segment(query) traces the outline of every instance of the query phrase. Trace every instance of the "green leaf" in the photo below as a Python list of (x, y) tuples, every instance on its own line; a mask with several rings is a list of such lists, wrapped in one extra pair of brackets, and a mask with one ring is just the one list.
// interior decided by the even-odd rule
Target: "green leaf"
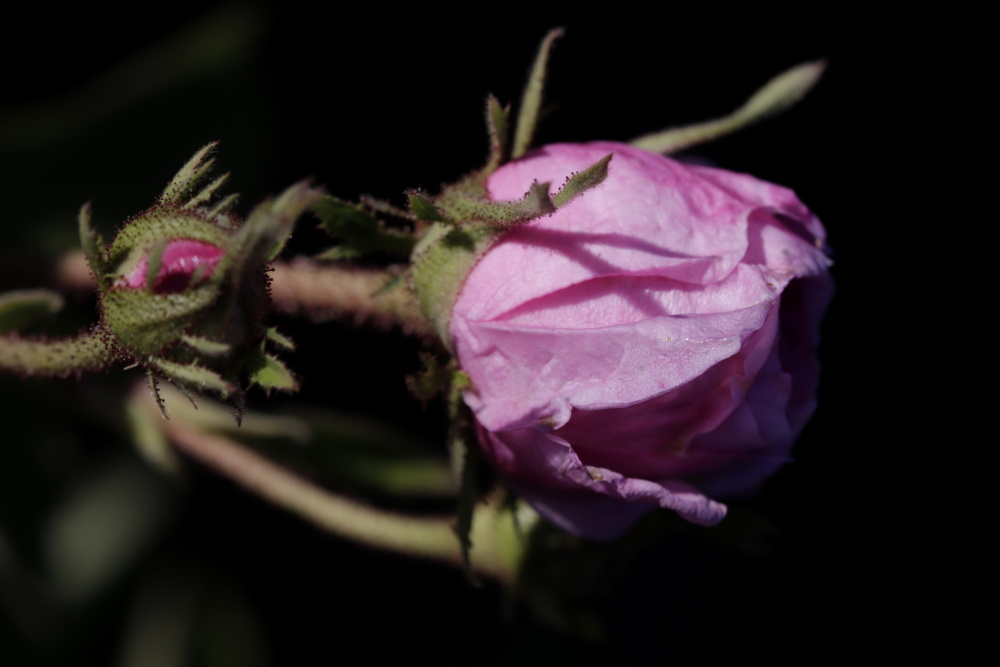
[(523, 94), (515, 130), (512, 152), (512, 157), (516, 159), (524, 155), (530, 147), (535, 131), (542, 102), (542, 98), (548, 58), (553, 42), (565, 32), (560, 28), (549, 32), (543, 40)]
[(0, 334), (24, 328), (39, 320), (60, 310), (64, 302), (63, 298), (57, 293), (41, 289), (11, 291), (0, 295)]
[(291, 372), (286, 368), (284, 364), (275, 357), (267, 353), (258, 352), (250, 362), (249, 368), (251, 381), (267, 390), (298, 391), (298, 386)]
[(571, 176), (560, 191), (553, 199), (555, 206), (561, 208), (580, 195), (603, 182), (607, 176), (609, 162), (613, 156), (612, 152), (587, 169)]
[(804, 97), (819, 80), (826, 66), (825, 60), (803, 64), (786, 71), (768, 82), (743, 105), (731, 114), (720, 119), (642, 136), (629, 142), (634, 146), (653, 152), (665, 154), (673, 153), (697, 144), (713, 140), (788, 109)]
[(412, 250), (414, 241), (411, 235), (401, 231), (386, 228), (384, 224), (361, 206), (349, 203), (328, 195), (322, 195), (313, 205), (313, 210), (321, 221), (321, 228), (342, 242), (337, 251), (328, 251), (327, 254), (340, 257), (348, 257), (378, 252), (384, 252), (394, 256), (407, 257)]

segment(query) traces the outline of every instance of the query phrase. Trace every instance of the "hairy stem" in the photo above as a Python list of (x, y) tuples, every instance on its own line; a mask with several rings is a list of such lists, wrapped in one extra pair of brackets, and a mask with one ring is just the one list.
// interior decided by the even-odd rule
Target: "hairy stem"
[(421, 313), (415, 298), (407, 285), (401, 284), (385, 289), (396, 277), (387, 271), (354, 268), (318, 263), (301, 258), (288, 263), (276, 263), (273, 268), (271, 289), (273, 309), (288, 314), (304, 314), (315, 320), (350, 318), (355, 325), (370, 325), (384, 330), (397, 326), (406, 334), (426, 337), (433, 336), (431, 327)]
[[(275, 311), (285, 314), (307, 316), (315, 321), (349, 318), (354, 325), (367, 325), (382, 329), (398, 327), (406, 334), (428, 338), (434, 336), (432, 328), (421, 313), (415, 297), (405, 283), (383, 290), (395, 277), (389, 271), (353, 268), (312, 261), (301, 257), (288, 262), (275, 262), (271, 274), (272, 307)], [(75, 290), (91, 290), (96, 287), (82, 251), (74, 251), (65, 255), (57, 265), (56, 282), (59, 288)]]
[(0, 336), (0, 370), (27, 375), (50, 376), (66, 376), (76, 372), (98, 370), (115, 359), (114, 353), (107, 341), (105, 335), (98, 327), (90, 331), (71, 338), (53, 340), (35, 339), (23, 339), (15, 334)]

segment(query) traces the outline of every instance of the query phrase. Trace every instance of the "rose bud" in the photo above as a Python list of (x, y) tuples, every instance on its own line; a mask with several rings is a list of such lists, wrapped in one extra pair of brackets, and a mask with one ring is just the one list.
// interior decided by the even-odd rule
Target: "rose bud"
[[(224, 254), (223, 249), (214, 244), (188, 239), (180, 239), (168, 242), (163, 250), (159, 270), (154, 278), (151, 290), (153, 294), (165, 294), (181, 292), (194, 283), (199, 283), (210, 277)], [(147, 254), (120, 280), (119, 285), (130, 288), (145, 288), (148, 282), (149, 258)]]
[(533, 183), (552, 182), (554, 190), (570, 176), (613, 152), (605, 181), (553, 213), (511, 229), (484, 254), (468, 275), (450, 314), (450, 342), (473, 387), (463, 397), (476, 416), (481, 443), (489, 458), (542, 515), (575, 535), (606, 540), (622, 534), (640, 515), (657, 506), (673, 510), (689, 521), (709, 526), (723, 520), (727, 507), (716, 499), (748, 494), (788, 459), (791, 446), (815, 408), (818, 325), (831, 291), (822, 223), (787, 189), (743, 174), (685, 164), (623, 144), (549, 145), (496, 169), (486, 183), (494, 201), (520, 199)]
[(212, 390), (235, 399), (238, 417), (244, 390), (255, 383), (266, 389), (295, 390), (294, 377), (274, 355), (265, 350), (265, 343), (285, 347), (291, 343), (264, 324), (269, 304), (267, 266), (283, 246), (296, 219), (323, 193), (304, 182), (294, 185), (276, 198), (258, 204), (244, 221), (230, 211), (235, 194), (213, 201), (228, 175), (207, 180), (213, 161), (209, 156), (215, 145), (211, 144), (198, 151), (174, 177), (150, 208), (127, 220), (107, 247), (91, 224), (89, 207), (84, 207), (80, 218), (81, 242), (101, 293), (99, 331), (116, 358), (145, 368), (157, 401), (156, 377), (161, 377), (192, 391)]

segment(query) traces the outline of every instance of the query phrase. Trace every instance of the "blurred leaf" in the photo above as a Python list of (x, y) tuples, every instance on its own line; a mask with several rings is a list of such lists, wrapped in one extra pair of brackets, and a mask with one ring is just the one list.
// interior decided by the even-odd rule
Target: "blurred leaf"
[(143, 405), (148, 399), (144, 396), (132, 394), (126, 404), (126, 418), (133, 442), (142, 457), (154, 466), (170, 474), (178, 474), (181, 469), (180, 462), (175, 452), (163, 432), (158, 422), (164, 418), (160, 415), (154, 415)]
[(65, 303), (59, 294), (46, 290), (34, 289), (8, 292), (0, 295), (0, 333), (23, 329), (47, 316), (58, 312)]
[(118, 464), (94, 473), (60, 505), (47, 528), (45, 551), (54, 590), (62, 597), (71, 601), (78, 601), (99, 593), (119, 576), (124, 573), (161, 530), (172, 506), (167, 487), (159, 483), (149, 470), (135, 464)]

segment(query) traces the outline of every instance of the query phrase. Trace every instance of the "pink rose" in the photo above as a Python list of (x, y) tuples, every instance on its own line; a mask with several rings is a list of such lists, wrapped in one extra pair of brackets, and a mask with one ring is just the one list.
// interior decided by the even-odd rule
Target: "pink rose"
[(622, 533), (643, 513), (656, 506), (671, 509), (690, 521), (710, 526), (722, 520), (727, 507), (713, 498), (747, 494), (788, 459), (791, 445), (814, 410), (818, 368), (815, 352), (819, 320), (830, 293), (822, 225), (790, 190), (741, 174), (685, 164), (620, 143), (550, 145), (502, 167), (488, 179), (493, 200), (520, 199), (534, 181), (551, 182), (556, 192), (567, 177), (613, 152), (606, 181), (551, 215), (513, 229), (485, 254), (469, 275), (452, 310), (450, 332), (459, 361), (475, 386), (464, 398), (477, 417), (481, 441), (488, 456), (540, 513), (564, 529), (585, 537), (608, 540)]
[[(201, 281), (210, 277), (225, 253), (219, 246), (206, 242), (188, 239), (171, 240), (165, 247), (162, 255), (160, 268), (154, 283), (152, 291), (157, 294), (177, 293), (185, 290), (200, 268)], [(136, 288), (144, 288), (147, 282), (148, 258), (144, 256), (121, 278), (120, 283), (123, 287)]]

